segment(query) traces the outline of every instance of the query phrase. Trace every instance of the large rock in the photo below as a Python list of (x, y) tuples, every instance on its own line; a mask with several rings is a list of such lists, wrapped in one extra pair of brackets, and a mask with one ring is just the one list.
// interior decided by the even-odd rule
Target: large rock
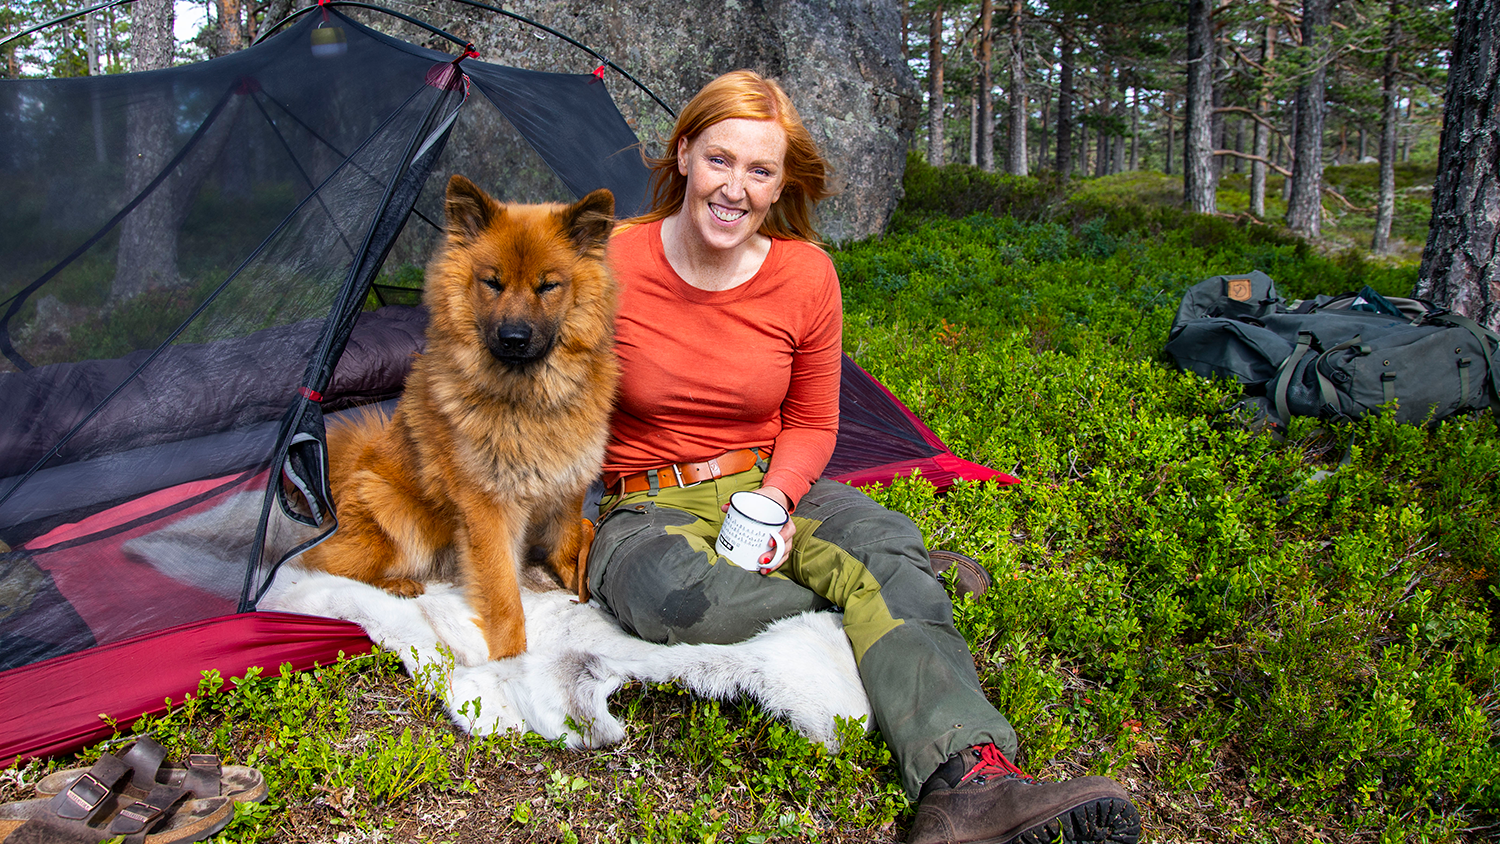
[[(504, 8), (575, 38), (623, 68), (676, 111), (705, 83), (723, 72), (746, 67), (777, 79), (789, 93), (833, 170), (833, 185), (840, 193), (819, 207), (819, 230), (830, 242), (857, 239), (881, 232), (899, 198), (905, 155), (917, 120), (919, 92), (901, 55), (899, 10), (894, 0), (814, 0), (807, 2), (744, 0), (562, 0), (519, 0)], [(443, 0), (419, 16), (474, 42), (483, 60), (520, 67), (571, 72), (590, 72), (600, 63), (585, 51), (510, 18)], [(612, 70), (605, 76), (612, 95), (651, 153), (659, 152), (659, 139), (669, 134), (673, 119), (652, 99)]]

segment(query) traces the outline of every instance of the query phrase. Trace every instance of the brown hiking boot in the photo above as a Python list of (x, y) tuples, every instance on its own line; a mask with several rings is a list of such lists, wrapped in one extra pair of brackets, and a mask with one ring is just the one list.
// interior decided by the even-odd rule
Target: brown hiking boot
[(1050, 844), (1055, 841), (1138, 843), (1140, 835), (1140, 817), (1125, 791), (1108, 777), (1089, 776), (1057, 783), (1039, 783), (1011, 763), (993, 744), (975, 746), (949, 759), (925, 783), (907, 844)]
[(976, 598), (984, 594), (992, 584), (991, 575), (978, 561), (966, 555), (946, 550), (933, 550), (928, 553), (934, 574), (941, 575), (951, 567), (955, 569), (955, 598), (970, 595)]

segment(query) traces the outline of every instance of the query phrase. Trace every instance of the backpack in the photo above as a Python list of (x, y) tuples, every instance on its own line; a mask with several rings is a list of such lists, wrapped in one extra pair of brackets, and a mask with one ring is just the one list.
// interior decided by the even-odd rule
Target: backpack
[(1382, 296), (1367, 286), (1356, 293), (1289, 302), (1281, 297), (1270, 277), (1259, 272), (1211, 277), (1187, 290), (1174, 320), (1165, 349), (1180, 368), (1208, 377), (1230, 378), (1244, 385), (1247, 395), (1277, 423), (1284, 424), (1292, 414), (1325, 418), (1358, 418), (1394, 401), (1395, 418), (1402, 423), (1438, 420), (1466, 411), (1492, 409), (1500, 404), (1500, 371), (1496, 367), (1500, 336), (1465, 318), (1421, 300)]

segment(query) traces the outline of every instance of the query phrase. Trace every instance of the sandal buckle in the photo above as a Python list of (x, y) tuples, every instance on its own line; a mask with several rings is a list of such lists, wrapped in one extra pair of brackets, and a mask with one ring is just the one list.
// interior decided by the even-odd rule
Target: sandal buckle
[(110, 788), (90, 772), (84, 772), (65, 793), (68, 802), (67, 811), (61, 806), (57, 811), (59, 816), (71, 819), (85, 818), (95, 810), (111, 792)]
[(120, 810), (111, 824), (108, 831), (116, 833), (130, 834), (146, 828), (156, 819), (163, 814), (163, 809), (141, 801), (137, 801)]
[(187, 767), (191, 769), (198, 769), (218, 773), (221, 769), (220, 759), (216, 755), (210, 754), (190, 754), (187, 759)]

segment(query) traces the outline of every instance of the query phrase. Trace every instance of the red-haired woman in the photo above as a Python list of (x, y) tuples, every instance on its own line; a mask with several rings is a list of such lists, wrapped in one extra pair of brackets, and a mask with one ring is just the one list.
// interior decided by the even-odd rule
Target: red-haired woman
[[(1134, 841), (1140, 830), (1137, 812), (1120, 786), (1102, 776), (1040, 784), (1011, 764), (1018, 747), (1012, 727), (984, 696), (966, 643), (953, 626), (951, 606), (914, 523), (847, 486), (819, 478), (834, 448), (838, 421), (842, 316), (838, 278), (811, 225), (812, 206), (829, 195), (825, 164), (791, 101), (775, 81), (739, 70), (711, 81), (681, 113), (661, 159), (653, 161), (653, 210), (624, 227), (611, 241), (610, 260), (621, 287), (617, 343), (623, 376), (605, 463), (606, 496), (588, 570), (591, 593), (637, 635), (656, 642), (729, 643), (746, 640), (779, 618), (833, 606), (840, 608), (877, 725), (895, 757), (905, 789), (920, 802), (910, 842), (1048, 840), (1060, 832), (1070, 841)], [(744, 570), (715, 553), (714, 544), (730, 494), (757, 491), (795, 514), (781, 531), (790, 552), (776, 569)]]

